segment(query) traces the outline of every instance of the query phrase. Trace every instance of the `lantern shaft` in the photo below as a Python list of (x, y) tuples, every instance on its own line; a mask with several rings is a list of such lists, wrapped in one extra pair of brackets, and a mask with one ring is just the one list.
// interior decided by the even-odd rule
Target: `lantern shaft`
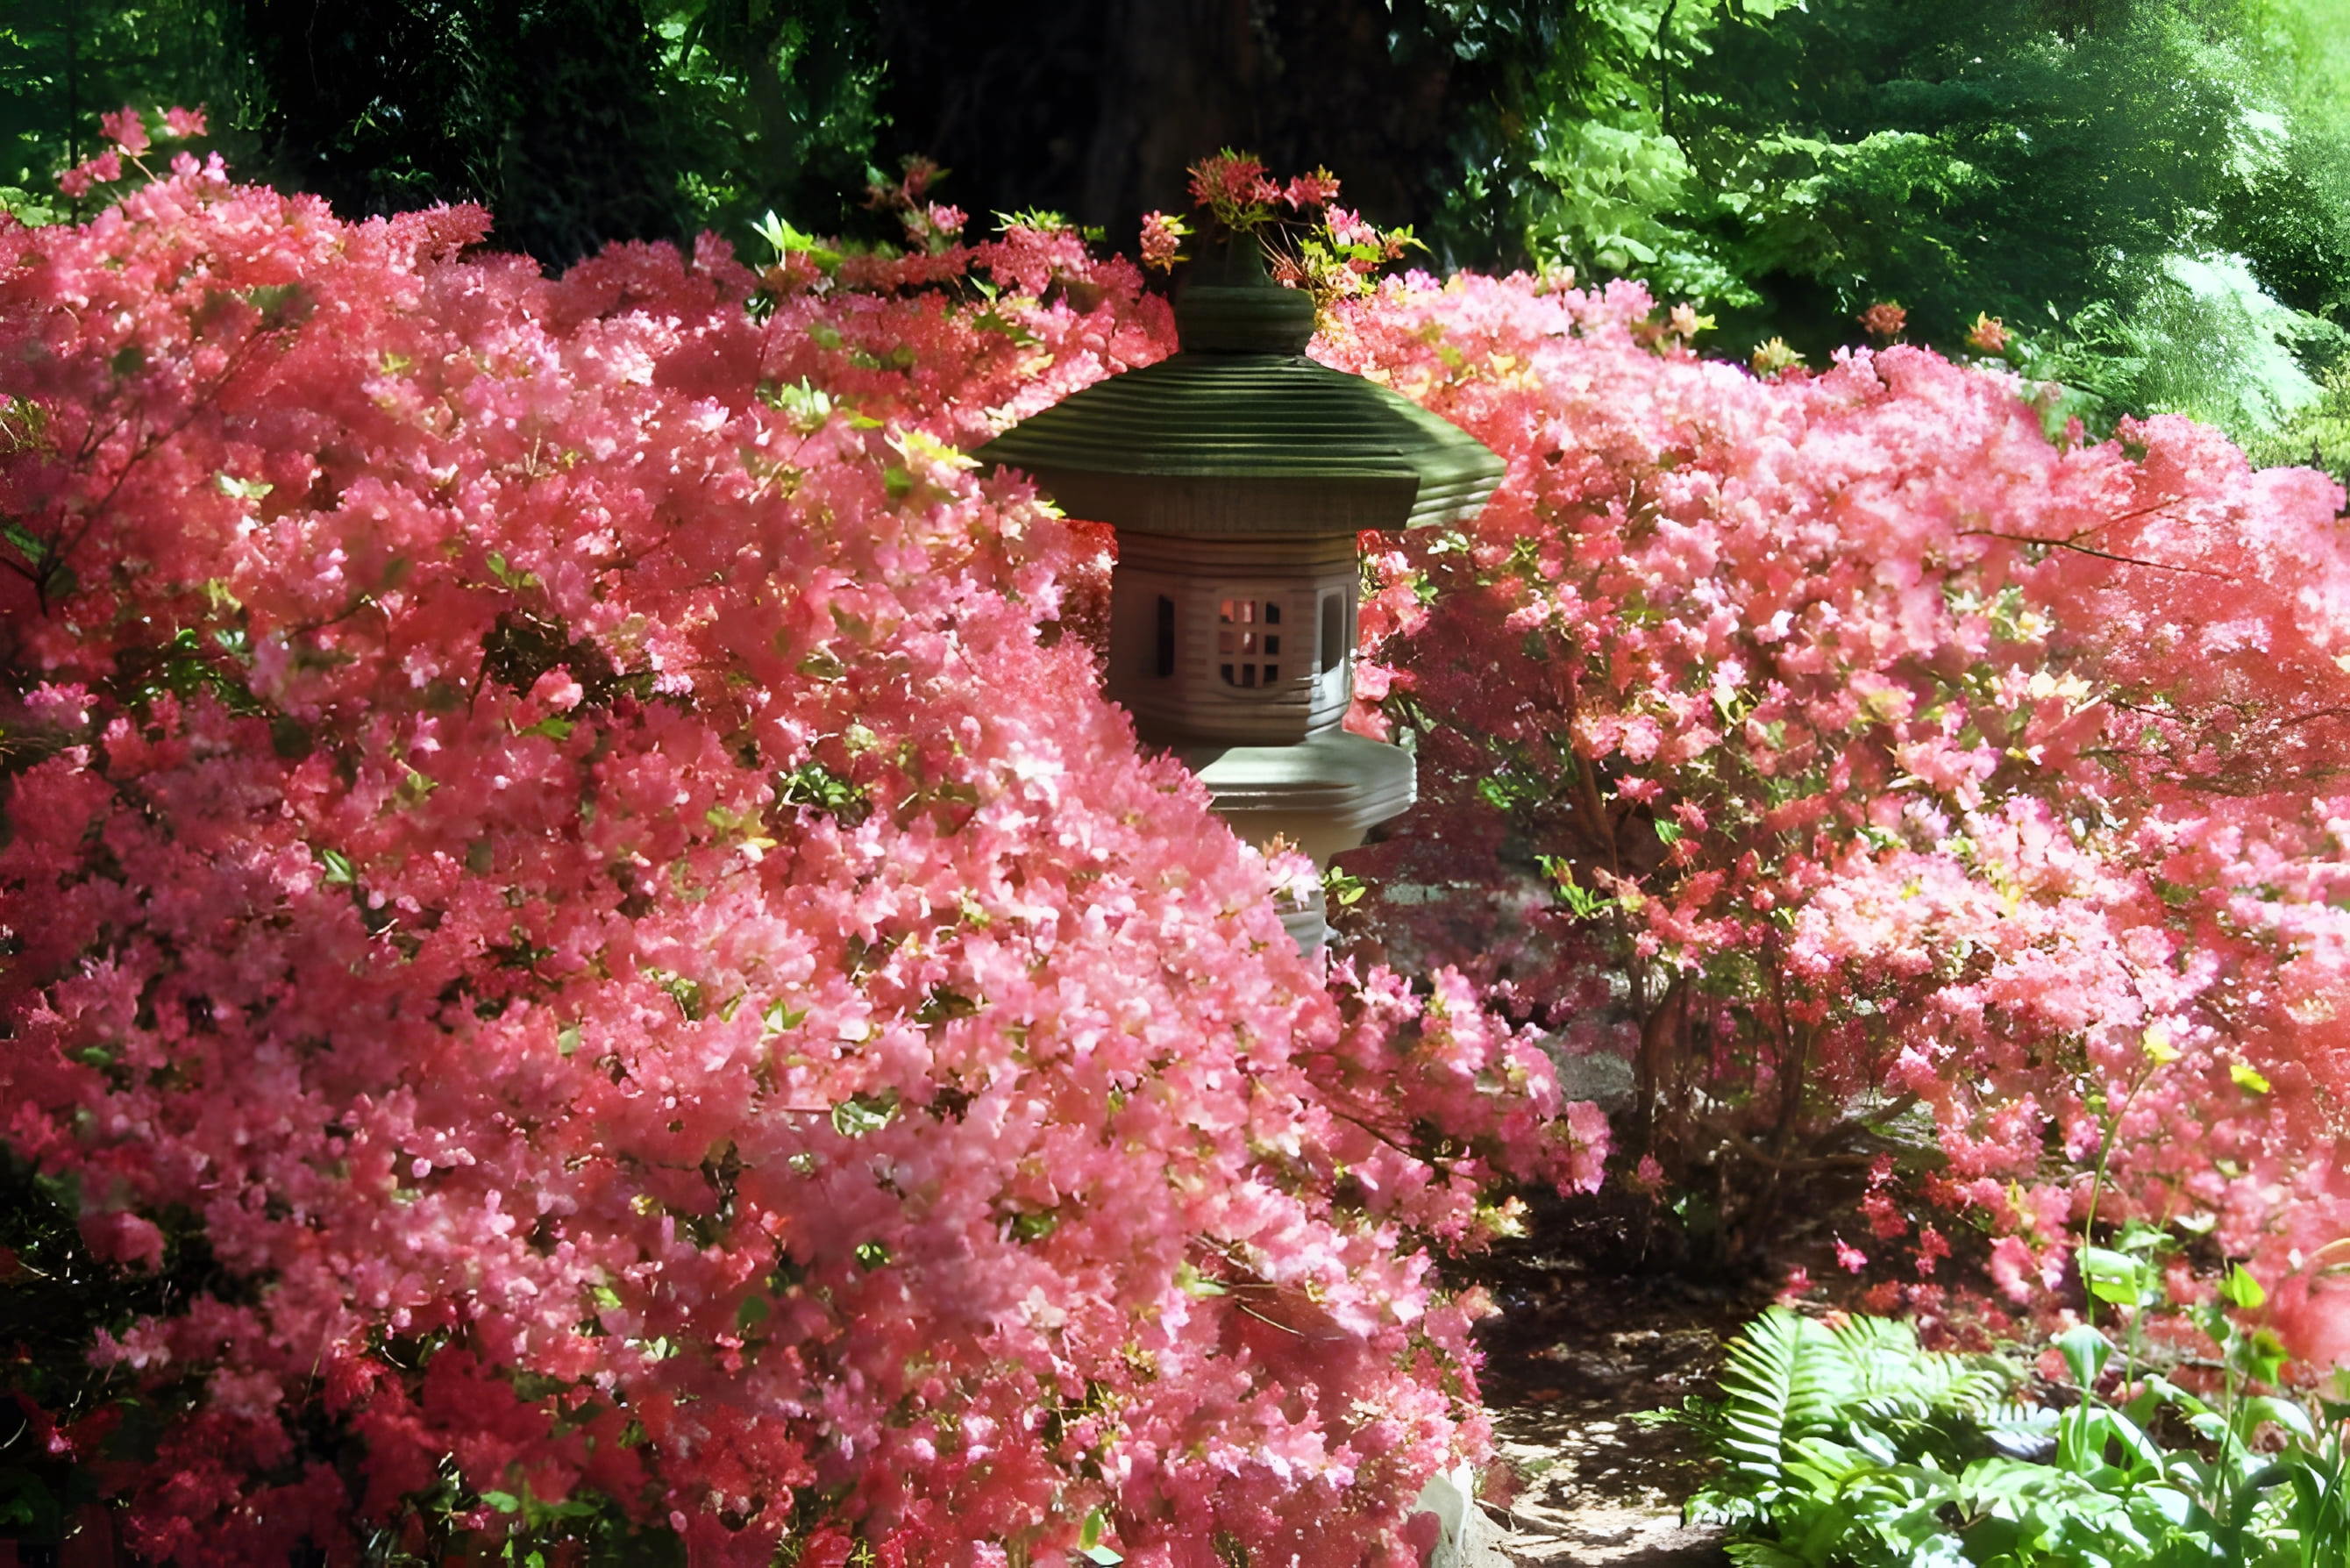
[(1353, 536), (1264, 540), (1175, 538), (1122, 531), (1113, 581), (1107, 692), (1133, 713), (1140, 739), (1162, 744), (1280, 744), (1337, 730), (1350, 702), (1358, 576)]

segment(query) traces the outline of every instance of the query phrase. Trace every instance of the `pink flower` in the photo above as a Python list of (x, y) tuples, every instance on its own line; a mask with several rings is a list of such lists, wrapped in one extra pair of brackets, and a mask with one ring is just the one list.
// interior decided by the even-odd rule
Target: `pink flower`
[(2038, 1263), (2030, 1248), (2021, 1238), (2011, 1234), (1999, 1237), (1994, 1241), (1989, 1261), (1989, 1269), (1994, 1283), (2012, 1301), (2022, 1303), (2033, 1299), (2037, 1282)]
[(1351, 210), (1328, 205), (1325, 212), (1325, 221), (1335, 241), (1341, 245), (1378, 247), (1382, 244), (1382, 236), (1378, 229)]
[(1339, 192), (1339, 181), (1325, 168), (1317, 168), (1313, 173), (1293, 177), (1283, 190), (1283, 200), (1294, 209), (1326, 204), (1336, 200)]
[(124, 154), (134, 157), (147, 151), (151, 144), (141, 116), (136, 109), (126, 108), (100, 115), (101, 133)]
[(1916, 1260), (1917, 1272), (1923, 1277), (1935, 1274), (1939, 1262), (1950, 1255), (1950, 1244), (1939, 1230), (1930, 1224), (1919, 1229)]
[(164, 1257), (164, 1238), (161, 1230), (148, 1219), (126, 1211), (110, 1210), (84, 1214), (79, 1220), (79, 1231), (93, 1255), (103, 1261), (136, 1267), (150, 1272), (161, 1268)]
[(1869, 1262), (1866, 1253), (1845, 1242), (1839, 1235), (1835, 1240), (1835, 1252), (1838, 1265), (1849, 1272), (1858, 1273), (1864, 1271)]
[(207, 118), (204, 110), (173, 107), (166, 109), (163, 116), (167, 133), (173, 137), (183, 139), (200, 138), (207, 134)]
[(539, 677), (529, 694), (531, 701), (559, 711), (567, 711), (577, 705), (583, 695), (583, 688), (566, 668), (550, 670)]
[(1714, 324), (1711, 317), (1700, 315), (1694, 307), (1685, 303), (1677, 303), (1668, 314), (1667, 330), (1684, 340), (1691, 339), (1700, 333), (1711, 327)]
[(1180, 220), (1161, 212), (1155, 211), (1143, 215), (1139, 244), (1139, 259), (1146, 267), (1161, 271), (1170, 270), (1180, 257), (1180, 245), (1185, 231)]
[(122, 169), (120, 152), (110, 150), (57, 175), (58, 187), (68, 196), (78, 199), (87, 194), (95, 184), (111, 182), (121, 178)]
[(1220, 221), (1232, 227), (1251, 227), (1264, 220), (1267, 205), (1282, 198), (1282, 190), (1268, 178), (1263, 164), (1251, 155), (1226, 151), (1190, 167), (1190, 189), (1195, 203), (1211, 208)]

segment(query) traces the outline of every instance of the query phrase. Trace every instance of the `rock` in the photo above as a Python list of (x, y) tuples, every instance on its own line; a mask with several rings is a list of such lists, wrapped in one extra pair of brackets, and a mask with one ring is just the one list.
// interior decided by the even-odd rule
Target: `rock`
[(1551, 1056), (1563, 1096), (1569, 1101), (1590, 1100), (1612, 1116), (1630, 1107), (1636, 1085), (1634, 1068), (1627, 1058), (1610, 1052), (1596, 1051), (1582, 1054), (1565, 1054), (1546, 1042), (1546, 1053)]
[(1418, 1509), (1437, 1513), (1441, 1535), (1429, 1559), (1427, 1568), (1512, 1568), (1512, 1559), (1502, 1550), (1502, 1532), (1473, 1499), (1474, 1475), (1464, 1466), (1432, 1476), (1418, 1501)]

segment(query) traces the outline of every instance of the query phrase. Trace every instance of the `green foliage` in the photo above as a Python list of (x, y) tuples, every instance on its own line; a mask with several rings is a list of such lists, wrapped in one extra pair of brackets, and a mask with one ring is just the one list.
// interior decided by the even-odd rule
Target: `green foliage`
[(1724, 26), (1762, 28), (1798, 5), (1798, 0), (1602, 0), (1542, 24), (1511, 5), (1468, 2), (1443, 7), (1456, 53), (1502, 64), (1494, 114), (1465, 132), (1460, 146), (1464, 172), (1436, 222), (1440, 250), (1450, 256), (1510, 262), (1522, 256), (1596, 275), (1638, 275), (1668, 297), (1724, 298), (1741, 292), (1740, 274), (1700, 225), (1717, 195), (1675, 132), (1721, 108), (1711, 95), (1695, 95), (1685, 78), (1690, 63), (1707, 55)]
[(870, 166), (880, 117), (876, 99), (884, 71), (866, 36), (866, 12), (844, 0), (648, 0), (647, 13), (660, 44), (666, 96), (683, 128), (680, 188), (697, 225), (714, 228), (740, 242), (761, 213), (775, 208), (799, 214), (831, 232), (840, 225), (842, 195), (879, 178)]
[(2329, 441), (2321, 380), (2350, 346), (2350, 119), (2339, 62), (2350, 28), (2339, 6), (2274, 7), (2262, 0), (1990, 0), (1970, 6), (1923, 6), (1908, 0), (1615, 0), (1584, 8), (1495, 114), (1489, 145), (1463, 145), (1467, 171), (1436, 228), (1445, 249), (1643, 279), (1663, 298), (1697, 300), (1720, 319), (1716, 347), (1743, 358), (1775, 337), (1814, 359), (1857, 337), (1855, 316), (1878, 301), (1905, 306), (1909, 337), (1959, 353), (1979, 313), (2006, 321), (2018, 369), (2070, 388), (2066, 407), (2098, 426), (2125, 412), (2186, 411), (2250, 441)]
[(172, 104), (212, 106), (215, 144), (248, 163), (256, 151), (244, 130), (262, 89), (256, 68), (244, 48), (239, 0), (0, 0), (0, 208), (36, 223), (76, 216), (76, 205), (59, 195), (53, 174), (100, 150), (98, 115), (132, 103), (148, 111)]
[(244, 175), (325, 195), (347, 214), (392, 212), (441, 202), (481, 201), (495, 213), (498, 241), (560, 265), (619, 238), (684, 238), (711, 226), (744, 244), (759, 213), (774, 206), (836, 229), (868, 177), (881, 67), (864, 44), (862, 13), (837, 0), (0, 0), (0, 204), (35, 223), (78, 214), (57, 194), (52, 174), (98, 150), (98, 115), (124, 105), (208, 107), (217, 145)]
[[(2273, 1345), (2236, 1326), (2227, 1309), (2257, 1307), (2258, 1286), (2240, 1269), (2199, 1320), (2219, 1346), (2225, 1375), (2216, 1403), (2129, 1362), (2117, 1406), (2095, 1393), (2124, 1352), (2096, 1329), (2083, 1324), (2054, 1341), (2079, 1393), (2064, 1409), (2022, 1399), (2022, 1372), (1998, 1357), (1923, 1350), (1908, 1324), (1859, 1315), (1825, 1324), (1774, 1307), (1732, 1342), (1719, 1399), (1668, 1417), (1707, 1431), (1725, 1465), (1721, 1477), (1688, 1504), (1690, 1518), (1731, 1525), (1730, 1558), (1751, 1568), (1883, 1568), (1974, 1564), (1988, 1568), (2338, 1568), (2350, 1538), (2350, 1465), (2338, 1423), (2350, 1407), (2325, 1406), (2324, 1433), (2299, 1403), (2248, 1390), (2278, 1376)], [(2138, 1311), (2163, 1295), (2153, 1231), (2137, 1231), (2123, 1249), (2084, 1249), (2083, 1273), (2098, 1297)]]

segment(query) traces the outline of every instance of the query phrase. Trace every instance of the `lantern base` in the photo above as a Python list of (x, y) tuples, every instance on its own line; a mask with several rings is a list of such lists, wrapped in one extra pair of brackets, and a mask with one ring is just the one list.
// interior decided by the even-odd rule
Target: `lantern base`
[[(1326, 868), (1332, 856), (1359, 845), (1370, 829), (1407, 811), (1416, 800), (1416, 761), (1409, 751), (1347, 732), (1336, 730), (1295, 744), (1272, 746), (1190, 746), (1175, 753), (1208, 785), (1213, 808), (1241, 837), (1261, 847), (1277, 837), (1284, 839)], [(1311, 906), (1284, 911), (1283, 919), (1303, 954), (1315, 958), (1327, 940), (1326, 904), (1318, 892)]]
[(1293, 744), (1264, 746), (1189, 745), (1176, 748), (1176, 754), (1201, 778), (1211, 793), (1213, 808), (1243, 837), (1258, 846), (1282, 836), (1321, 865), (1336, 854), (1360, 845), (1368, 830), (1407, 811), (1416, 801), (1416, 763), (1409, 751), (1347, 732), (1333, 731)]

